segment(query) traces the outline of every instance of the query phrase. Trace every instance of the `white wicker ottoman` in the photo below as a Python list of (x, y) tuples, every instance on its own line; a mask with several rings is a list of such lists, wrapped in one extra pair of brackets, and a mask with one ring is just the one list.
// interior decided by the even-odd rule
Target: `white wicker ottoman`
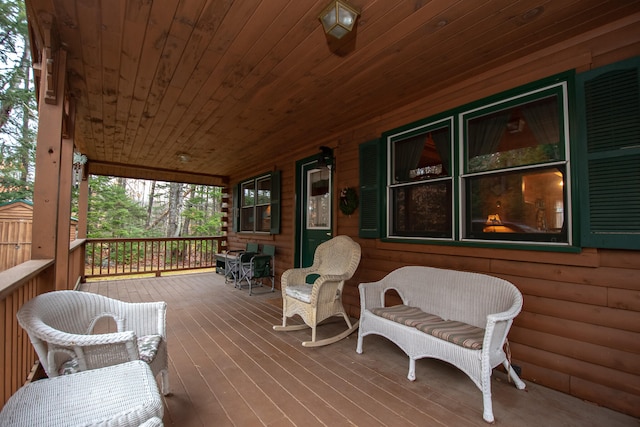
[(33, 382), (19, 389), (8, 401), (0, 414), (0, 426), (6, 427), (11, 426), (119, 426), (162, 425), (163, 405), (156, 382), (148, 364), (139, 360), (126, 363)]

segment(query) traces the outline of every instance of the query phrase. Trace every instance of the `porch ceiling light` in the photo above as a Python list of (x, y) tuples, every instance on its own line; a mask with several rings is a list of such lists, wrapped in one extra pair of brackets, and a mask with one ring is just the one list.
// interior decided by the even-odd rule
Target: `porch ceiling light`
[(359, 12), (343, 0), (333, 0), (322, 12), (319, 17), (324, 29), (325, 33), (339, 39), (354, 29), (356, 20), (359, 15)]
[(182, 152), (177, 154), (178, 160), (182, 163), (187, 163), (191, 160), (191, 156), (187, 153)]

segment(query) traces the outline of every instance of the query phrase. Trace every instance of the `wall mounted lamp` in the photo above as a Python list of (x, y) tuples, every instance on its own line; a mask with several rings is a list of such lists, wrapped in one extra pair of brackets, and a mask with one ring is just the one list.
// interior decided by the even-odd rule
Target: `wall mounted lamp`
[(346, 35), (348, 33), (353, 30), (356, 20), (360, 13), (354, 8), (342, 0), (333, 0), (322, 12), (319, 16), (319, 18), (323, 26), (325, 33), (339, 39)]
[(72, 176), (72, 184), (75, 188), (81, 180), (86, 180), (85, 171), (85, 166), (88, 160), (86, 155), (79, 153), (74, 151), (73, 155)]
[(333, 154), (333, 149), (329, 147), (325, 146), (319, 147), (320, 151), (317, 162), (319, 167), (326, 168), (330, 170), (335, 171), (335, 158)]

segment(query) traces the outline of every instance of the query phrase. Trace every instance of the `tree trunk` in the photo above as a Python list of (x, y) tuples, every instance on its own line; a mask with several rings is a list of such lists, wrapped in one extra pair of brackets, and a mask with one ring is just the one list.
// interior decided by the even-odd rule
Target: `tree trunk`
[[(20, 151), (19, 155), (21, 167), (19, 180), (26, 185), (28, 181), (29, 173), (29, 167), (31, 163), (30, 153), (32, 152), (33, 141), (29, 130), (30, 117), (29, 104), (25, 102), (22, 105), (22, 122)], [(21, 59), (20, 65), (23, 71), (24, 75), (23, 85), (25, 93), (29, 90), (30, 82), (29, 78), (30, 74), (29, 51), (29, 38), (25, 36), (23, 39), (24, 41), (24, 50)]]
[(169, 210), (166, 235), (169, 237), (179, 237), (180, 227), (180, 214), (182, 210), (182, 184), (171, 182), (169, 188)]
[[(196, 185), (192, 184), (188, 192), (189, 197), (189, 201), (188, 206), (189, 208), (193, 207), (196, 203)], [(191, 219), (191, 215), (187, 215), (184, 220), (180, 234), (182, 236), (187, 236), (190, 234), (189, 231)]]
[(151, 184), (151, 188), (149, 194), (147, 213), (147, 217), (145, 227), (148, 230), (151, 223), (152, 212), (155, 195), (156, 181), (154, 180)]

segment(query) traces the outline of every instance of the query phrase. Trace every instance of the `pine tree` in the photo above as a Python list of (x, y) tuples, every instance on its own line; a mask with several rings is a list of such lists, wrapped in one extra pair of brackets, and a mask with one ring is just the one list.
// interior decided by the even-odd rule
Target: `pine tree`
[(1, 0), (0, 5), (0, 74), (0, 202), (18, 199), (32, 199), (35, 134), (31, 125), (35, 123), (37, 110), (30, 70), (29, 40), (24, 2), (17, 0)]

